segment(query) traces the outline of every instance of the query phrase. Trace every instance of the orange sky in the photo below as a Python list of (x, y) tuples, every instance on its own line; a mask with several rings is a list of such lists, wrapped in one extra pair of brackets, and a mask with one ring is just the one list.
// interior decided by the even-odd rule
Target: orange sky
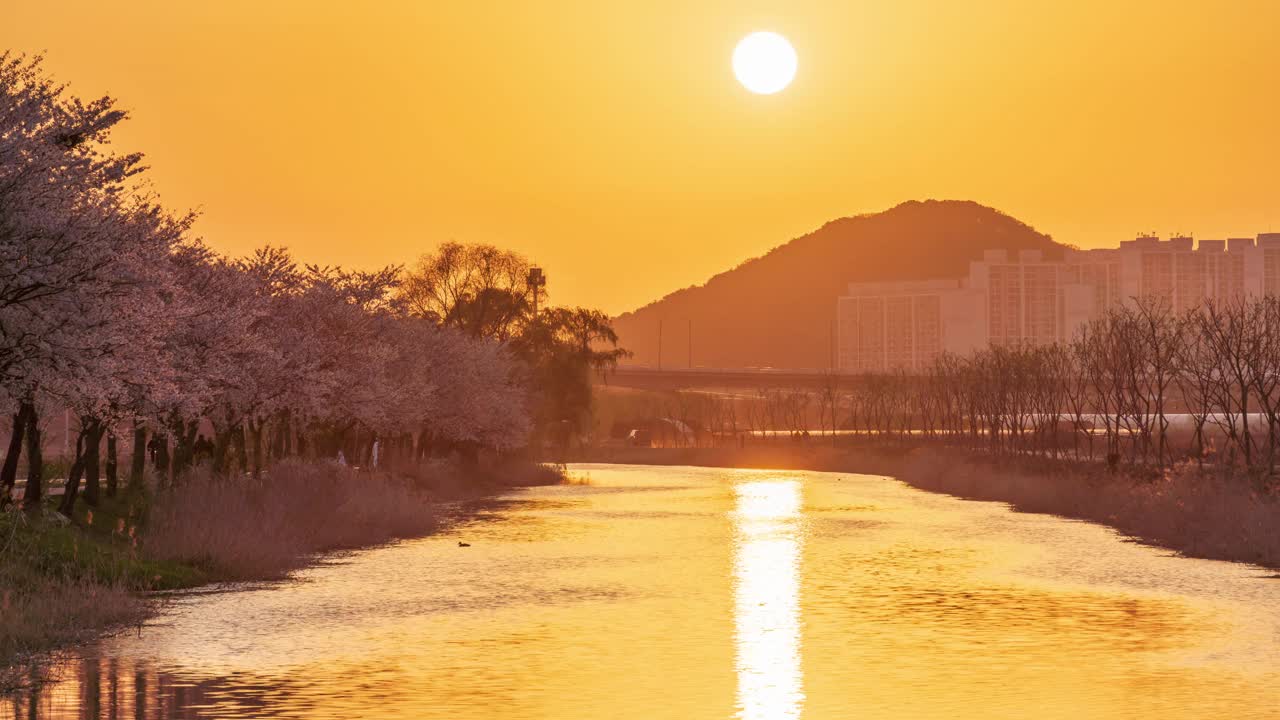
[[(523, 251), (547, 267), (554, 301), (623, 311), (695, 282), (839, 216), (883, 209), (909, 198), (973, 199), (1008, 212), (1067, 243), (1105, 247), (1145, 229), (1218, 238), (1280, 228), (1280, 2), (989, 1), (713, 1), (346, 2), (326, 1), (113, 2), (65, 0), (54, 5), (10, 3), (0, 28), (0, 48), (47, 52), (48, 66), (82, 96), (110, 92), (135, 113), (118, 143), (148, 153), (155, 185), (172, 206), (202, 208), (200, 230), (215, 247), (238, 254), (265, 242), (289, 245), (303, 260), (364, 266), (408, 261), (446, 239), (497, 243)], [(788, 35), (801, 64), (795, 84), (775, 96), (753, 96), (735, 82), (728, 62), (737, 39), (756, 28)]]

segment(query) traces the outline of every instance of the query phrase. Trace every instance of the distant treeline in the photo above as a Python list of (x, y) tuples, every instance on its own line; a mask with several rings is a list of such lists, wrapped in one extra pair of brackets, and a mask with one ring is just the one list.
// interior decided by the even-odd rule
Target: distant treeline
[[(668, 417), (691, 429), (689, 433), (665, 433), (663, 444), (722, 444), (746, 436), (770, 437), (777, 434), (799, 437), (839, 432), (844, 442), (894, 443), (942, 443), (995, 453), (1107, 459), (1110, 463), (1161, 466), (1184, 458), (1264, 471), (1274, 467), (1280, 447), (1280, 298), (1265, 296), (1208, 302), (1179, 314), (1167, 302), (1153, 298), (1135, 299), (1086, 324), (1070, 343), (993, 346), (969, 355), (943, 354), (923, 370), (827, 376), (821, 389), (765, 389), (743, 395), (690, 392), (673, 393), (656, 403), (633, 402), (623, 415)], [(1190, 420), (1171, 429), (1174, 414)]]

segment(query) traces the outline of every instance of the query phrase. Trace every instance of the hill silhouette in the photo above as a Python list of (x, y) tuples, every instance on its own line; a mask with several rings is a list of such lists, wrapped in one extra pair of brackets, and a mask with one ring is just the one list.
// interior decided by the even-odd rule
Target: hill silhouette
[(988, 249), (1042, 249), (1048, 257), (1059, 255), (1064, 246), (1012, 217), (973, 201), (908, 201), (883, 212), (838, 219), (708, 280), (705, 284), (682, 289), (615, 319), (622, 346), (635, 352), (630, 364), (657, 366), (659, 320), (662, 324), (662, 366), (677, 368), (689, 366), (689, 325), (692, 321), (693, 365), (708, 367), (828, 368), (836, 298), (844, 293), (848, 282), (956, 278), (967, 275), (969, 263)]

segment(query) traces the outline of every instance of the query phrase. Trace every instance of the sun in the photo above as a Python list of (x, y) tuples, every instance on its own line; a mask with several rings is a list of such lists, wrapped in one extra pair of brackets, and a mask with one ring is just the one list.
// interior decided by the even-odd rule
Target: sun
[(732, 61), (734, 73), (740, 83), (751, 92), (764, 95), (777, 93), (790, 85), (795, 76), (797, 68), (797, 55), (789, 41), (781, 35), (770, 31), (758, 31), (748, 35), (739, 42), (734, 51)]

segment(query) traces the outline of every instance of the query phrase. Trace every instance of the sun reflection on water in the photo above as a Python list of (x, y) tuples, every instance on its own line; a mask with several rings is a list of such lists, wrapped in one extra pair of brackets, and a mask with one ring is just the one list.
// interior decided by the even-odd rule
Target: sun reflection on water
[(0, 700), (0, 720), (311, 718), (377, 717), (382, 720), (544, 720), (548, 718), (808, 718), (1103, 719), (1280, 718), (1276, 689), (1280, 684), (1280, 585), (1252, 566), (1191, 560), (1128, 542), (1096, 526), (921, 493), (879, 478), (761, 470), (593, 468), (593, 485), (535, 488), (482, 521), (445, 528), (443, 534), (342, 556), (302, 572), (296, 581), (173, 596), (155, 621), (52, 659), (49, 682)]
[(733, 515), (736, 539), (733, 561), (735, 588), (735, 637), (738, 717), (748, 720), (770, 720), (799, 717), (804, 700), (801, 653), (799, 592), (802, 537), (801, 526), (801, 486), (796, 480), (746, 482), (735, 486), (736, 506)]

